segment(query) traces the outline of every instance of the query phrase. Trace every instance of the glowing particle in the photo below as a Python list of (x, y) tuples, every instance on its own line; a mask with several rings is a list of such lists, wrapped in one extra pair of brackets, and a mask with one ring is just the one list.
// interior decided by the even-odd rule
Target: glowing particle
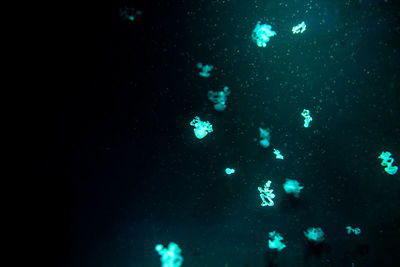
[(230, 168), (226, 168), (225, 171), (225, 173), (229, 175), (235, 173), (235, 170)]
[(198, 64), (197, 62), (197, 67), (202, 70), (199, 73), (199, 75), (206, 78), (210, 76), (210, 72), (213, 68), (213, 66), (211, 65), (203, 65), (200, 61)]
[(230, 93), (228, 86), (225, 86), (222, 91), (215, 92), (213, 91), (209, 91), (208, 94), (208, 99), (212, 102), (214, 103), (214, 107), (217, 111), (221, 111), (225, 110), (227, 97)]
[(296, 197), (299, 197), (300, 191), (305, 187), (301, 186), (297, 180), (287, 179), (283, 185), (284, 191), (288, 194), (292, 194)]
[(320, 243), (320, 242), (324, 241), (324, 233), (321, 228), (317, 228), (311, 227), (312, 228), (308, 228), (307, 231), (304, 232), (304, 234), (308, 240), (316, 243)]
[(272, 37), (276, 35), (276, 32), (271, 30), (272, 29), (271, 25), (265, 24), (259, 24), (261, 23), (259, 20), (258, 22), (254, 29), (252, 33), (252, 37), (253, 41), (257, 44), (258, 47), (266, 47), (266, 46), (270, 39), (270, 37)]
[(304, 109), (302, 113), (301, 114), (304, 118), (304, 126), (305, 128), (309, 127), (309, 123), (312, 121), (312, 117), (310, 115), (310, 111), (305, 109)]
[(264, 148), (268, 148), (270, 145), (270, 130), (268, 129), (259, 128), (260, 134), (260, 145)]
[(273, 193), (273, 189), (270, 189), (271, 182), (269, 179), (264, 186), (264, 188), (258, 187), (258, 189), (260, 193), (260, 197), (262, 200), (261, 206), (274, 206), (274, 201), (271, 199), (275, 198), (275, 194)]
[(269, 233), (269, 238), (272, 240), (269, 240), (268, 245), (270, 249), (277, 249), (279, 252), (287, 246), (281, 241), (284, 239), (280, 234), (275, 231)]
[(393, 175), (397, 173), (398, 167), (396, 166), (392, 166), (392, 165), (394, 161), (395, 160), (391, 157), (391, 153), (389, 152), (382, 152), (380, 156), (378, 158), (382, 159), (382, 161), (381, 165), (385, 167), (385, 169), (384, 169), (388, 174)]
[(190, 123), (190, 125), (195, 127), (194, 130), (195, 135), (198, 139), (202, 139), (203, 138), (209, 133), (213, 132), (212, 125), (207, 121), (205, 122), (200, 120), (200, 119), (197, 115)]
[(347, 229), (347, 233), (349, 234), (354, 233), (355, 235), (359, 235), (361, 232), (360, 228), (356, 227), (358, 228), (352, 228), (351, 226), (347, 226), (346, 229)]
[(306, 29), (306, 25), (304, 21), (299, 24), (293, 27), (292, 30), (293, 34), (303, 33)]
[(161, 257), (160, 259), (162, 264), (161, 266), (164, 267), (179, 267), (181, 266), (183, 262), (183, 258), (181, 255), (181, 250), (177, 244), (172, 242), (168, 244), (168, 249), (163, 246), (164, 245), (158, 244), (155, 247), (155, 249)]
[(274, 149), (274, 153), (277, 159), (279, 159), (283, 160), (284, 158), (280, 151), (276, 149)]

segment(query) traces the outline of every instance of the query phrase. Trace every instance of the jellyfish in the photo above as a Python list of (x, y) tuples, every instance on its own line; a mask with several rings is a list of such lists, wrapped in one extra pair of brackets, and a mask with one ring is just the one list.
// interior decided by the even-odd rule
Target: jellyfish
[(264, 148), (268, 148), (270, 145), (270, 130), (268, 129), (259, 128), (260, 134), (260, 145)]
[(308, 240), (315, 243), (319, 243), (323, 242), (325, 238), (324, 237), (324, 233), (321, 228), (317, 228), (311, 227), (312, 228), (308, 228), (307, 231), (304, 232), (304, 234)]
[(264, 188), (258, 187), (258, 191), (260, 192), (260, 197), (262, 200), (261, 206), (274, 206), (274, 203), (273, 198), (275, 198), (275, 194), (273, 193), (273, 189), (270, 189), (271, 182), (269, 179), (264, 186)]
[(133, 9), (135, 8), (130, 8), (126, 6), (124, 7), (119, 9), (119, 14), (122, 20), (125, 20), (134, 21), (134, 20), (142, 15), (142, 11), (138, 10)]
[(270, 249), (277, 249), (279, 252), (287, 246), (281, 241), (284, 239), (278, 232), (274, 231), (269, 233), (269, 238), (272, 240), (269, 240), (268, 245)]
[(258, 22), (254, 29), (252, 33), (252, 37), (253, 41), (257, 44), (258, 47), (266, 47), (266, 46), (270, 39), (270, 37), (272, 37), (276, 35), (276, 32), (271, 30), (272, 29), (271, 25), (265, 24), (259, 24), (261, 23), (259, 20)]
[(382, 161), (381, 165), (385, 167), (385, 169), (384, 169), (388, 174), (393, 175), (397, 173), (398, 167), (396, 166), (392, 166), (392, 165), (394, 161), (395, 160), (391, 157), (391, 153), (387, 151), (388, 152), (382, 152), (380, 156), (378, 158), (382, 159)]
[(200, 119), (197, 115), (190, 123), (190, 125), (195, 127), (194, 130), (195, 135), (198, 139), (202, 139), (203, 138), (209, 133), (213, 132), (212, 125), (207, 121), (205, 122), (200, 120)]
[(182, 250), (179, 247), (176, 243), (173, 242), (169, 243), (168, 248), (165, 247), (161, 244), (156, 244), (155, 249), (160, 256), (161, 264), (162, 262), (162, 267), (179, 267), (181, 266), (183, 262), (183, 258), (181, 255)]
[(199, 75), (206, 78), (210, 76), (210, 72), (213, 68), (213, 65), (203, 65), (200, 61), (198, 64), (197, 62), (197, 67), (202, 70), (199, 73)]
[(229, 175), (235, 173), (235, 169), (230, 168), (226, 168), (225, 171), (226, 174)]
[(299, 24), (293, 27), (292, 30), (293, 34), (303, 33), (306, 29), (306, 25), (304, 21)]
[(276, 149), (274, 149), (273, 153), (274, 153), (277, 159), (283, 160), (284, 158), (280, 151)]
[(295, 198), (296, 196), (298, 199), (301, 190), (305, 187), (301, 186), (297, 180), (287, 179), (286, 180), (283, 186), (284, 190), (287, 194), (293, 194)]
[(214, 103), (214, 108), (218, 111), (224, 111), (226, 107), (226, 103), (227, 97), (230, 93), (228, 86), (223, 87), (223, 91), (213, 92), (215, 91), (209, 91), (208, 94), (208, 99), (212, 102)]
[(355, 235), (359, 235), (361, 233), (361, 229), (359, 227), (353, 228), (351, 226), (347, 226), (346, 228), (347, 230), (347, 234), (355, 233), (353, 234)]
[(307, 128), (309, 127), (309, 123), (312, 121), (312, 117), (310, 115), (310, 111), (305, 109), (304, 109), (302, 113), (301, 114), (304, 118), (304, 127)]

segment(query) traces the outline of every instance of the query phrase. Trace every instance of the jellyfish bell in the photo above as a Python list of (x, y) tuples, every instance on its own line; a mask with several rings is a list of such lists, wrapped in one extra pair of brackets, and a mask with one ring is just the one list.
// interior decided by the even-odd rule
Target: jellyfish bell
[(223, 111), (227, 108), (226, 107), (225, 103), (218, 103), (214, 105), (215, 110), (219, 111)]

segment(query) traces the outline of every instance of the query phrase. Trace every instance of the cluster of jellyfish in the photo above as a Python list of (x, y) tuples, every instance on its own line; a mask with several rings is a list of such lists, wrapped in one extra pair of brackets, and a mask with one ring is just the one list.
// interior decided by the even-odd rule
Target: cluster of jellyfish
[[(177, 244), (171, 242), (167, 249), (159, 244), (155, 248), (161, 257), (162, 267), (181, 267), (183, 260), (181, 254), (181, 250)], [(272, 26), (267, 24), (262, 24), (259, 20), (252, 33), (252, 38), (258, 47), (266, 47), (271, 38), (277, 34), (272, 30)], [(220, 112), (225, 110), (227, 99), (231, 92), (227, 85), (220, 91), (208, 91), (208, 98), (214, 105), (214, 109)], [(267, 180), (263, 187), (258, 187), (258, 192), (261, 199), (261, 207), (273, 207), (276, 196), (271, 186), (272, 184), (271, 180)], [(202, 139), (214, 130), (211, 123), (207, 121), (202, 121), (197, 115), (189, 124), (195, 128), (193, 130), (196, 138)], [(305, 237), (310, 243), (317, 244), (322, 243), (325, 239), (325, 232), (319, 227), (309, 227), (303, 232)], [(284, 192), (289, 195), (295, 198), (300, 198), (301, 191), (304, 187), (297, 180), (291, 179), (286, 179), (283, 185)], [(268, 232), (268, 245), (269, 249), (280, 251), (287, 247), (281, 234), (276, 231)], [(378, 158), (383, 160), (381, 164), (389, 175), (393, 175), (397, 173), (398, 167), (393, 165), (394, 160), (391, 156), (391, 152), (382, 152)], [(266, 148), (270, 147), (270, 137), (271, 139), (270, 129), (266, 129), (259, 127), (259, 143), (262, 148)], [(209, 78), (214, 66), (199, 62), (197, 65), (200, 77)], [(313, 119), (308, 109), (304, 109), (301, 114), (304, 119), (304, 128), (308, 128)], [(306, 29), (306, 25), (304, 21), (292, 28), (292, 34), (302, 34)], [(345, 226), (348, 235), (359, 235), (362, 230), (358, 227)], [(279, 150), (273, 149), (276, 159), (283, 160), (284, 157)], [(125, 15), (134, 11), (124, 9), (121, 14), (127, 19), (133, 20), (132, 16)], [(225, 174), (229, 176), (237, 172), (232, 168), (225, 168)]]
[[(274, 206), (274, 200), (273, 200), (276, 196), (273, 191), (274, 191), (271, 187), (272, 181), (268, 180), (263, 187), (258, 187), (258, 192), (259, 190), (261, 201), (262, 199), (261, 206), (264, 207), (268, 206), (270, 207)], [(308, 241), (314, 244), (319, 244), (325, 240), (325, 235), (323, 231), (320, 227), (311, 227), (304, 231), (304, 235)], [(283, 184), (283, 188), (286, 193), (296, 198), (300, 198), (300, 193), (303, 188), (297, 180), (291, 179), (286, 179), (285, 183)], [(286, 246), (283, 242), (284, 239), (282, 235), (275, 231), (269, 232), (268, 248), (279, 251), (283, 250)], [(354, 228), (350, 226), (346, 226), (345, 228), (348, 234), (360, 235), (361, 229), (358, 227)]]
[[(276, 35), (277, 34), (276, 32), (272, 30), (272, 26), (267, 24), (261, 24), (261, 21), (258, 21), (258, 22), (254, 29), (252, 33), (252, 39), (257, 45), (259, 47), (265, 48), (270, 40), (270, 38)], [(301, 23), (297, 25), (292, 27), (292, 33), (295, 34), (299, 34), (303, 33), (306, 29), (306, 25), (304, 21), (301, 22)]]
[[(265, 184), (263, 188), (258, 186), (258, 190), (260, 194), (260, 197), (262, 201), (261, 206), (274, 206), (274, 202), (273, 199), (275, 198), (275, 194), (273, 193), (273, 189), (270, 188), (272, 183), (269, 179)], [(305, 187), (299, 185), (301, 184), (296, 180), (290, 179), (286, 179), (285, 183), (283, 184), (283, 188), (286, 193), (290, 195), (292, 195), (297, 198), (299, 198), (301, 190)]]
[[(325, 239), (325, 234), (323, 230), (319, 227), (308, 227), (303, 233), (307, 240), (312, 244), (318, 244), (322, 243)], [(268, 234), (269, 237), (268, 244), (269, 249), (274, 250), (280, 251), (284, 249), (286, 246), (283, 242), (284, 239), (282, 235), (275, 231), (273, 231)], [(361, 232), (360, 228), (356, 227), (357, 228), (353, 228), (350, 226), (348, 226), (344, 229), (346, 229), (348, 234), (354, 233), (353, 234), (358, 236)]]

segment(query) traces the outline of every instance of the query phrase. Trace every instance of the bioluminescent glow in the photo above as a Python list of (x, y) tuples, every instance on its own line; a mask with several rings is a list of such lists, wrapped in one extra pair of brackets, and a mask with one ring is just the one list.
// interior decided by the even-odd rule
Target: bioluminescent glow
[(293, 27), (292, 30), (293, 34), (303, 33), (306, 29), (306, 25), (304, 21), (299, 24)]
[(199, 75), (206, 78), (210, 76), (210, 72), (213, 68), (213, 65), (203, 65), (200, 61), (198, 64), (197, 62), (197, 67), (202, 70), (199, 73)]
[(311, 121), (312, 121), (312, 117), (310, 115), (310, 111), (305, 109), (304, 109), (302, 113), (301, 114), (304, 118), (304, 127), (307, 128), (308, 128)]
[(165, 267), (179, 267), (181, 266), (183, 262), (183, 258), (181, 255), (181, 250), (177, 244), (173, 242), (172, 242), (168, 244), (168, 249), (163, 246), (164, 245), (158, 244), (155, 246), (155, 250), (157, 251), (161, 258), (160, 258), (162, 265), (160, 266)]
[(283, 160), (284, 158), (280, 151), (276, 149), (275, 148), (273, 153), (275, 154), (275, 155), (277, 159), (279, 159)]
[(209, 133), (213, 132), (213, 129), (211, 124), (207, 121), (205, 122), (200, 120), (200, 119), (197, 115), (190, 123), (190, 125), (195, 127), (194, 130), (195, 135), (198, 139), (202, 139), (203, 138)]
[(354, 235), (359, 235), (361, 233), (361, 229), (357, 227), (355, 228), (350, 227), (352, 226), (348, 226), (346, 227), (347, 231), (347, 235), (348, 234), (354, 233)]
[(208, 99), (212, 102), (214, 103), (214, 107), (217, 111), (221, 111), (225, 110), (227, 97), (230, 93), (229, 88), (228, 86), (225, 86), (222, 91), (215, 92), (213, 91), (209, 91), (208, 94)]
[(398, 169), (398, 167), (396, 166), (392, 166), (392, 165), (394, 161), (395, 160), (391, 157), (391, 153), (389, 152), (382, 152), (378, 158), (382, 159), (382, 161), (381, 165), (385, 167), (385, 169), (384, 169), (388, 174), (393, 175), (397, 173)]
[(270, 249), (277, 249), (279, 252), (287, 246), (281, 241), (284, 239), (280, 234), (275, 231), (271, 232), (269, 234), (270, 241), (269, 239), (268, 245)]
[(274, 206), (274, 203), (273, 198), (275, 198), (275, 194), (273, 193), (273, 189), (270, 189), (271, 182), (269, 179), (264, 186), (264, 188), (258, 187), (258, 189), (260, 193), (260, 197), (262, 200), (261, 206)]
[(310, 241), (315, 243), (319, 243), (324, 241), (324, 233), (321, 228), (317, 228), (311, 227), (312, 228), (308, 228), (304, 233), (305, 237)]
[(297, 180), (287, 179), (283, 185), (284, 191), (288, 194), (293, 194), (293, 196), (298, 197), (299, 197), (300, 191), (305, 187), (301, 186)]
[(119, 9), (119, 14), (121, 19), (124, 20), (134, 21), (136, 19), (140, 16), (142, 15), (142, 11), (138, 10), (133, 9), (135, 8), (130, 8), (126, 6), (124, 7)]
[(262, 24), (262, 26), (260, 21), (258, 21), (258, 22), (254, 29), (252, 33), (252, 38), (255, 43), (256, 43), (258, 47), (266, 47), (267, 43), (269, 42), (270, 38), (276, 35), (276, 31), (272, 31), (272, 26), (267, 24)]
[(225, 172), (227, 175), (231, 175), (231, 174), (235, 173), (235, 169), (230, 168), (226, 168), (225, 171)]
[(268, 148), (270, 145), (270, 130), (268, 129), (264, 129), (260, 127), (259, 129), (260, 133), (260, 145), (264, 148)]

